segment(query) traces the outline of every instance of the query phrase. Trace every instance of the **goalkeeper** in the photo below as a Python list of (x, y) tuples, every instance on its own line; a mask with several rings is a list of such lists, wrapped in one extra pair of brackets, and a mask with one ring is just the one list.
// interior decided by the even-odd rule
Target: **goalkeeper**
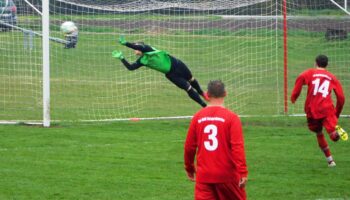
[(193, 77), (191, 72), (185, 64), (180, 60), (170, 55), (166, 51), (158, 50), (152, 47), (141, 42), (133, 43), (127, 42), (124, 37), (119, 37), (119, 43), (128, 47), (135, 50), (135, 54), (139, 56), (138, 60), (131, 64), (124, 57), (122, 52), (118, 51), (113, 51), (112, 56), (121, 60), (121, 61), (128, 70), (135, 70), (143, 66), (153, 69), (165, 74), (166, 78), (178, 87), (186, 91), (189, 97), (195, 101), (203, 107), (206, 107), (206, 103), (201, 99), (200, 94), (206, 100), (208, 99), (207, 94), (203, 92), (197, 80)]

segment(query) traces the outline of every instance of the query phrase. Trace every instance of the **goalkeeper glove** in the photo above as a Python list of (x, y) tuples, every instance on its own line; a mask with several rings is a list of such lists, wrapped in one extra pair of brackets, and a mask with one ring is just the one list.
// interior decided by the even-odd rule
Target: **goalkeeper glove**
[(128, 42), (126, 41), (124, 36), (120, 36), (119, 39), (119, 43), (123, 45), (124, 45)]
[(116, 58), (121, 60), (124, 59), (124, 56), (122, 52), (120, 51), (115, 50), (115, 51), (112, 52), (112, 57)]

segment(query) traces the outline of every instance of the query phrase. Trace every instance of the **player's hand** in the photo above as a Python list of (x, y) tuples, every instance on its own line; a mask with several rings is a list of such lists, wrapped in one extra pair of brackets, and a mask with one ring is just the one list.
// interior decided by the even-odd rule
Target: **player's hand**
[(244, 188), (248, 180), (248, 178), (246, 177), (242, 177), (239, 182), (239, 186), (240, 188)]
[(119, 39), (119, 43), (123, 45), (124, 45), (128, 42), (126, 41), (124, 36), (120, 36)]
[(120, 51), (114, 50), (112, 53), (112, 57), (116, 58), (121, 60), (124, 59), (124, 56), (122, 52)]
[(195, 178), (194, 173), (191, 173), (187, 172), (187, 176), (190, 181), (195, 182)]
[(294, 104), (296, 101), (296, 99), (292, 97), (291, 96), (291, 100), (290, 98), (292, 104)]

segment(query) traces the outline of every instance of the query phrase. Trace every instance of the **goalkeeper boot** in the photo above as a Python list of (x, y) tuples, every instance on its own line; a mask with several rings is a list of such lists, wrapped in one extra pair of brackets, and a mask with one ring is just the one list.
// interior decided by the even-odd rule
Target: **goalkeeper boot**
[(348, 139), (348, 133), (342, 128), (338, 125), (336, 125), (335, 129), (336, 127), (336, 130), (337, 134), (338, 133), (340, 137), (343, 141), (347, 141)]
[(203, 92), (202, 97), (203, 95), (203, 98), (207, 101), (209, 101), (209, 97), (207, 92)]

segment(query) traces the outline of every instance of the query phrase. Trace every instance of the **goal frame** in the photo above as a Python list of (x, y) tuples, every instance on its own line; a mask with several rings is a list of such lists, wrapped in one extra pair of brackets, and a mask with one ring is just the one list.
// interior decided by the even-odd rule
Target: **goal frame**
[(43, 0), (42, 3), (42, 33), (43, 31), (42, 38), (42, 48), (43, 54), (42, 58), (43, 68), (43, 118), (43, 126), (46, 127), (50, 127), (51, 120), (49, 119), (51, 118), (50, 113), (50, 38), (49, 34), (50, 28), (50, 24), (49, 20), (50, 16), (49, 11), (49, 0)]
[[(50, 27), (49, 20), (50, 16), (49, 11), (49, 0), (42, 0), (42, 22), (43, 32), (42, 37), (43, 47), (43, 127), (50, 127), (51, 122), (50, 117), (50, 37), (49, 32), (50, 30), (49, 25)], [(283, 47), (284, 85), (283, 89), (284, 91), (284, 114), (287, 115), (288, 113), (288, 23), (287, 19), (288, 15), (287, 4), (287, 0), (283, 0), (282, 4), (283, 26)], [(348, 11), (347, 0), (344, 0), (344, 7), (343, 7), (333, 0), (329, 0), (338, 7), (345, 12), (350, 15), (350, 12)], [(131, 118), (129, 119), (120, 119), (123, 120), (127, 120), (136, 121), (144, 119), (142, 118)], [(165, 117), (164, 119), (177, 119), (180, 117)], [(162, 117), (158, 118), (144, 118), (147, 119), (163, 119)], [(191, 116), (186, 116), (183, 118), (188, 118)]]
[[(51, 126), (50, 97), (50, 40), (53, 40), (50, 37), (50, 0), (42, 0), (42, 12), (35, 10), (42, 16), (41, 24), (42, 22), (42, 93), (42, 117), (43, 115), (42, 122), (27, 122), (30, 124), (40, 124), (45, 127), (49, 127)], [(282, 115), (288, 115), (288, 50), (288, 10), (287, 6), (288, 0), (282, 0), (282, 12), (283, 26), (283, 99), (284, 111)], [(175, 119), (184, 118), (191, 118), (191, 116), (176, 116), (172, 117), (135, 118), (117, 119), (112, 119), (100, 120), (103, 121), (120, 121), (129, 120), (133, 121), (144, 120)], [(344, 12), (350, 15), (350, 13), (348, 10), (348, 1), (344, 0), (344, 5), (341, 5), (333, 0), (328, 0)], [(349, 115), (342, 115), (342, 117), (349, 117)], [(13, 124), (14, 122), (9, 121), (8, 123)]]

